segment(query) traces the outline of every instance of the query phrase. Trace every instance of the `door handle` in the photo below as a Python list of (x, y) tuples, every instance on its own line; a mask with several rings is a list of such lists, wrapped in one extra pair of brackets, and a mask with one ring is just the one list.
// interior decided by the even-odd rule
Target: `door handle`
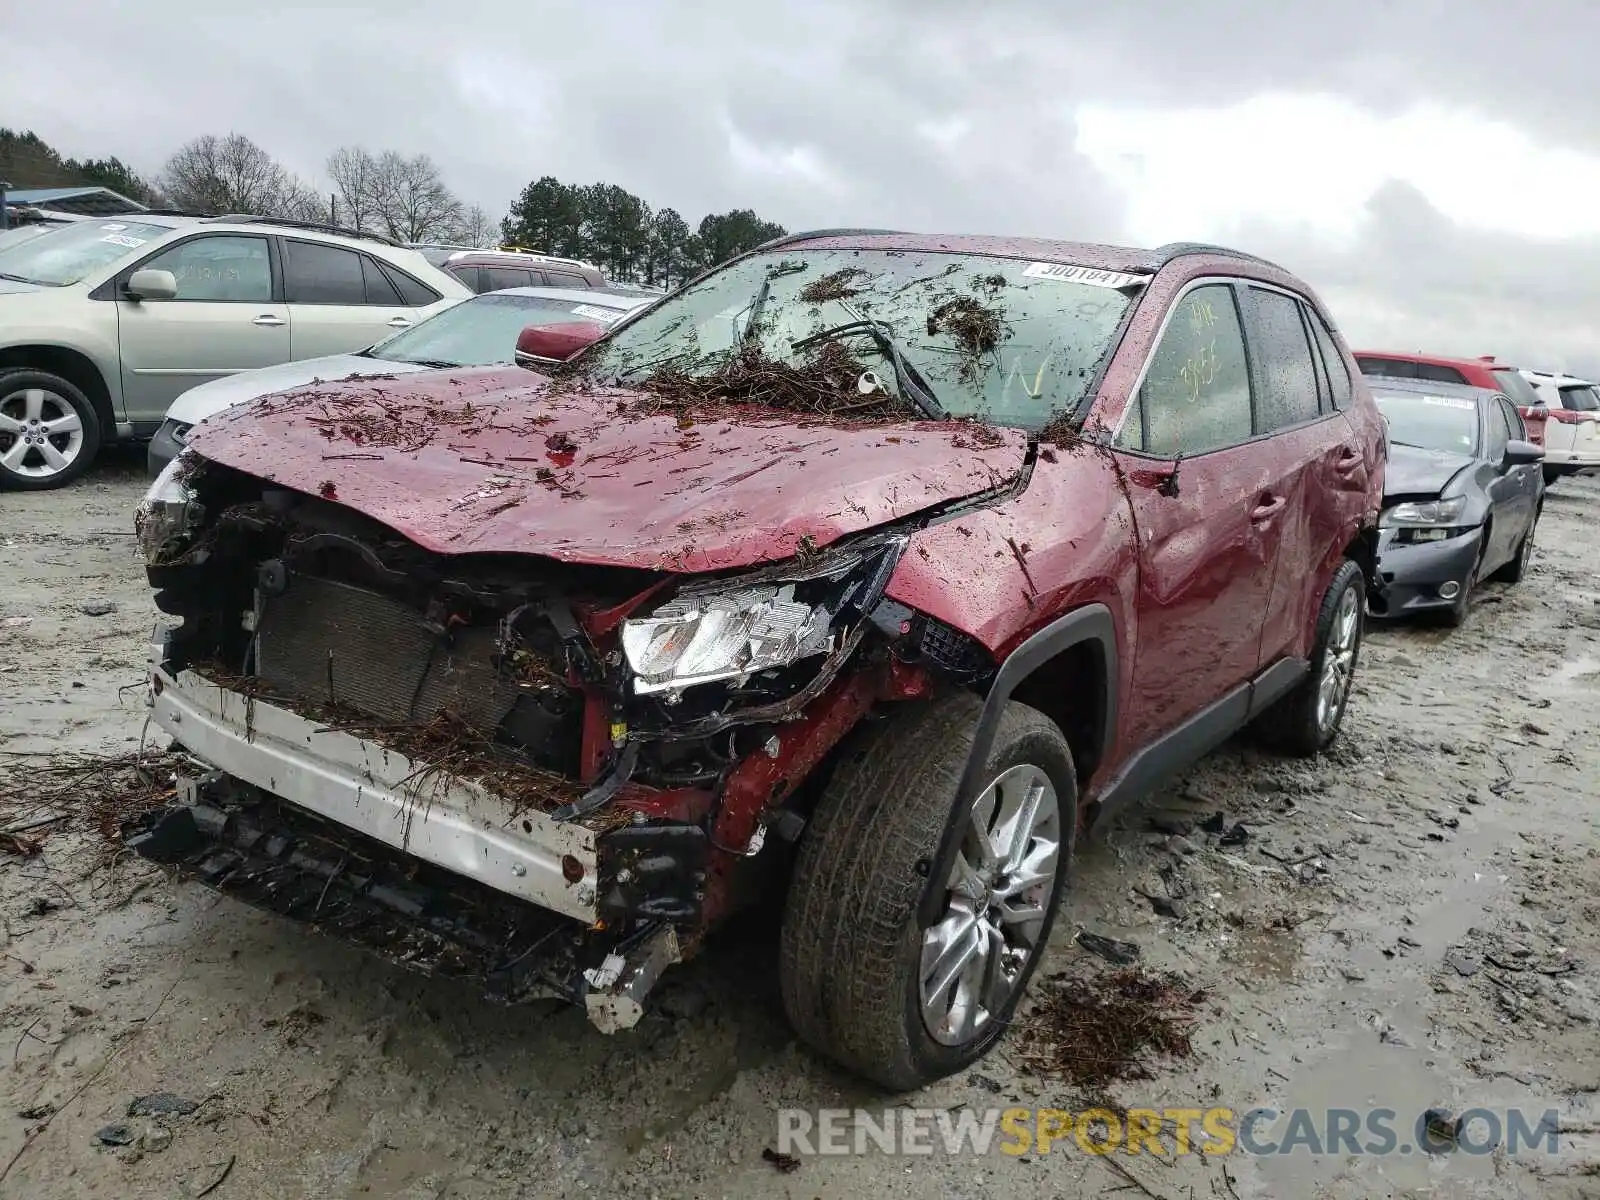
[(1355, 473), (1363, 464), (1363, 458), (1360, 452), (1351, 446), (1346, 445), (1340, 447), (1340, 453), (1334, 464), (1335, 471), (1342, 475), (1349, 475)]
[(1263, 493), (1259, 498), (1256, 506), (1251, 510), (1250, 517), (1252, 522), (1261, 523), (1269, 520), (1281, 510), (1287, 502), (1283, 496), (1276, 496), (1270, 493)]
[(407, 328), (412, 324), (411, 320), (402, 316), (397, 316), (386, 322), (389, 327), (398, 329)]
[(257, 326), (268, 327), (276, 327), (284, 325), (286, 322), (281, 318), (269, 313), (260, 315), (251, 322)]

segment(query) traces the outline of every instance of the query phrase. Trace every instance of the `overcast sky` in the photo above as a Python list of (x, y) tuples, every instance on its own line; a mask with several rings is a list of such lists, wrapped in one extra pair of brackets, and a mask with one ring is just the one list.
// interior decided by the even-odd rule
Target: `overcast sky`
[(153, 174), (176, 146), (198, 133), (244, 132), (314, 183), (330, 150), (344, 142), (433, 155), (458, 193), (499, 216), (530, 177), (615, 182), (694, 221), (707, 212), (747, 206), (792, 228), (863, 224), (931, 231), (1022, 233), (1146, 244), (1215, 239), (1277, 258), (1312, 282), (1354, 344), (1509, 357), (1526, 365), (1600, 372), (1600, 94), (1595, 84), (1600, 5), (1591, 0), (1348, 0), (1342, 5), (1268, 1), (888, 0), (851, 5), (824, 0), (620, 0), (569, 4), (498, 0), (277, 3), (219, 16), (216, 0), (154, 0), (112, 7), (99, 0), (9, 5), (0, 50), (8, 74), (2, 122), (33, 130), (70, 156), (116, 155)]

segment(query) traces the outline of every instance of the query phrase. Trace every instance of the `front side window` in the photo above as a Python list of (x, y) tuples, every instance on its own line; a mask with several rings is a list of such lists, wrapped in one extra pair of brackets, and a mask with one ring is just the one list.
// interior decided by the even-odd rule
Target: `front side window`
[(815, 372), (825, 351), (840, 365), (823, 407), (842, 400), (864, 407), (880, 389), (901, 396), (910, 412), (919, 378), (943, 413), (1035, 430), (1077, 409), (1111, 346), (1140, 279), (1082, 268), (963, 253), (801, 248), (744, 258), (664, 300), (578, 361), (587, 370), (636, 386), (662, 370), (706, 378), (736, 360)]
[(0, 248), (0, 278), (48, 286), (68, 286), (134, 256), (149, 243), (171, 234), (171, 228), (128, 220), (79, 221), (56, 228), (47, 233)]
[(1171, 316), (1117, 440), (1119, 445), (1163, 457), (1193, 456), (1247, 441), (1253, 433), (1251, 385), (1233, 289), (1225, 283), (1199, 287), (1184, 295)]
[(272, 274), (267, 239), (255, 236), (218, 234), (192, 238), (180, 243), (140, 264), (140, 269), (171, 271), (177, 285), (176, 301), (242, 302), (269, 303), (273, 298)]
[(1505, 423), (1508, 435), (1512, 440), (1526, 440), (1526, 429), (1521, 417), (1514, 406), (1506, 399), (1500, 398), (1497, 403), (1501, 416)]
[(1426, 381), (1465, 385), (1467, 381), (1466, 377), (1459, 369), (1442, 364), (1428, 363), (1417, 363), (1416, 377)]
[(1262, 389), (1258, 399), (1257, 432), (1262, 434), (1318, 418), (1320, 411), (1317, 377), (1298, 300), (1287, 294), (1253, 286), (1246, 291), (1251, 311), (1251, 345), (1259, 366)]

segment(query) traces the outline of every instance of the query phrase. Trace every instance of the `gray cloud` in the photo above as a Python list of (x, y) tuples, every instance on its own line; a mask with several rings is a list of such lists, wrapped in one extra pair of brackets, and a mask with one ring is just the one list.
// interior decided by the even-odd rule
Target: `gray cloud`
[(1562, 369), (1598, 379), (1600, 368), (1600, 238), (1535, 239), (1466, 229), (1448, 220), (1411, 185), (1391, 181), (1373, 196), (1356, 239), (1345, 246), (1318, 239), (1292, 227), (1259, 222), (1240, 231), (1239, 246), (1275, 260), (1313, 283), (1353, 345), (1367, 348), (1432, 352), (1470, 357), (1486, 354), (1537, 369)]
[[(1353, 0), (1339, 7), (1254, 0), (1107, 4), (1102, 0), (887, 0), (870, 7), (839, 0), (763, 4), (714, 0), (692, 7), (644, 0), (534, 7), (505, 0), (288, 3), (229, 12), (212, 0), (153, 0), (138, 6), (59, 0), (6, 13), (7, 123), (32, 128), (70, 155), (115, 154), (152, 173), (181, 141), (202, 132), (245, 132), (303, 176), (318, 181), (327, 152), (345, 142), (433, 155), (459, 193), (498, 214), (532, 176), (615, 182), (689, 217), (745, 205), (792, 227), (851, 224), (1114, 239), (1122, 233), (1119, 195), (1074, 148), (1074, 103), (1225, 104), (1271, 89), (1326, 90), (1381, 112), (1424, 100), (1466, 107), (1517, 124), (1544, 142), (1600, 149), (1600, 100), (1590, 59), (1600, 15), (1592, 0), (1526, 0), (1512, 11), (1484, 0)], [(1343, 249), (1292, 225), (1251, 225), (1238, 237), (1306, 274), (1360, 340), (1519, 356), (1548, 365), (1592, 361), (1600, 249), (1593, 241), (1548, 242), (1460, 230), (1412, 190), (1393, 184), (1373, 198), (1359, 242)], [(1492, 162), (1462, 163), (1463, 187), (1534, 187), (1536, 182), (1497, 179)]]

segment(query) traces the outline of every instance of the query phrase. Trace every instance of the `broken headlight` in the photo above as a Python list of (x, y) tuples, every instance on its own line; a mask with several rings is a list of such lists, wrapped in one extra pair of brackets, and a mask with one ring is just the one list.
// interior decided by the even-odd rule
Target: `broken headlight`
[(1466, 504), (1465, 496), (1448, 499), (1400, 503), (1382, 512), (1379, 525), (1386, 527), (1450, 526), (1461, 516)]
[(181, 553), (203, 521), (204, 513), (187, 482), (195, 467), (192, 451), (185, 451), (169, 462), (149, 488), (135, 515), (136, 538), (147, 564), (158, 564), (169, 560)]
[(738, 681), (832, 651), (838, 643), (843, 628), (878, 600), (904, 545), (904, 539), (891, 539), (823, 554), (809, 564), (799, 564), (716, 585), (686, 588), (648, 615), (625, 621), (621, 633), (622, 649), (633, 675), (636, 694), (675, 692), (694, 685), (719, 681)]

